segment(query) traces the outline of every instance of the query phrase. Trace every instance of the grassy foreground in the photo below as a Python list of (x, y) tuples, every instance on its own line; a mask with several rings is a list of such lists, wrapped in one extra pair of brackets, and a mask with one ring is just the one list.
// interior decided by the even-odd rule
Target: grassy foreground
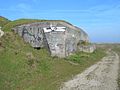
[(33, 49), (29, 44), (23, 42), (23, 40), (17, 35), (12, 32), (8, 32), (1, 38), (0, 39), (0, 90), (55, 90), (59, 89), (60, 86), (62, 82), (72, 78), (72, 77), (81, 72), (85, 69), (98, 61), (105, 55), (104, 50), (100, 49), (97, 49), (97, 51), (91, 54), (84, 53), (78, 52), (75, 54), (66, 58), (67, 59), (62, 59), (55, 57), (51, 57), (47, 51), (47, 50), (44, 49), (38, 50)]
[(2, 16), (0, 20), (2, 22), (0, 25), (2, 26), (2, 30), (6, 31), (5, 32), (5, 35), (1, 38), (0, 39), (0, 90), (58, 90), (63, 81), (65, 81), (72, 78), (72, 77), (86, 69), (88, 67), (99, 61), (105, 54), (104, 51), (106, 50), (98, 48), (95, 53), (90, 54), (79, 52), (66, 58), (61, 59), (56, 57), (51, 57), (49, 53), (46, 49), (42, 49), (38, 50), (34, 49), (28, 44), (24, 42), (23, 41), (18, 35), (12, 32), (11, 33), (11, 28), (12, 28), (18, 25), (35, 22), (40, 22), (45, 20), (25, 19), (21, 19), (13, 21), (10, 22), (8, 19), (4, 19)]

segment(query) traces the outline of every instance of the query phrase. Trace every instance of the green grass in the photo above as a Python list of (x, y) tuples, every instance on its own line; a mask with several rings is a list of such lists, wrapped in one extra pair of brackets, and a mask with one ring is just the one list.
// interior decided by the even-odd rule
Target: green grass
[(46, 20), (42, 19), (44, 20), (34, 19), (17, 19), (19, 20), (14, 20), (14, 21), (7, 23), (9, 24), (4, 25), (3, 30), (8, 32), (12, 30), (11, 29), (15, 27), (15, 26), (19, 26), (19, 25), (32, 23), (37, 22), (46, 22), (44, 21), (50, 22), (54, 21), (57, 22), (61, 22), (59, 21), (64, 22), (65, 22), (71, 25), (73, 25), (63, 20)]
[[(99, 61), (105, 54), (103, 50), (99, 49), (95, 52), (92, 54), (78, 52), (75, 54), (64, 59), (65, 58), (61, 59), (56, 57), (51, 57), (48, 51), (45, 49), (38, 50), (34, 49), (28, 44), (24, 42), (23, 41), (18, 35), (13, 33), (14, 32), (7, 32), (0, 40), (0, 90), (55, 90), (59, 89), (60, 86), (62, 82), (72, 78), (72, 77), (86, 69), (86, 68)], [(69, 62), (77, 63), (79, 65), (76, 65)]]
[(15, 20), (9, 23), (3, 27), (4, 32), (5, 31), (9, 31), (7, 32), (11, 31), (12, 28), (19, 25), (31, 23), (35, 22), (39, 22), (43, 20), (31, 19), (17, 19), (19, 20)]
[(0, 17), (0, 26), (2, 27), (8, 23), (11, 21), (6, 18), (1, 16)]
[[(58, 90), (62, 82), (66, 81), (66, 80), (70, 79), (77, 74), (80, 73), (87, 68), (97, 62), (104, 56), (105, 56), (105, 53), (103, 49), (99, 48), (93, 53), (91, 54), (80, 52), (75, 53), (75, 54), (70, 56), (66, 58), (63, 58), (51, 57), (49, 53), (46, 49), (42, 49), (38, 50), (32, 48), (29, 44), (24, 42), (21, 37), (20, 37), (16, 34), (12, 32), (11, 31), (12, 28), (19, 25), (35, 22), (50, 21), (55, 21), (53, 20), (46, 20), (26, 19), (20, 19), (18, 20), (12, 21), (6, 24), (4, 24), (2, 30), (4, 30), (5, 34), (1, 39), (0, 37), (0, 90)], [(61, 20), (54, 20), (57, 21), (63, 21)]]

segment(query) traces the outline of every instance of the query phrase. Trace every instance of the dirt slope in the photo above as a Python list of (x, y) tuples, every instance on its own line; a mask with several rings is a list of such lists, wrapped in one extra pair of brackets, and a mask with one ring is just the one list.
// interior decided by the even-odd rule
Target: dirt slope
[(118, 88), (117, 81), (118, 77), (119, 61), (119, 57), (117, 53), (112, 51), (110, 48), (107, 52), (107, 56), (102, 59), (103, 60), (94, 65), (89, 68), (82, 73), (73, 78), (73, 80), (71, 80), (67, 82), (66, 82), (63, 84), (61, 89), (59, 90), (119, 90)]

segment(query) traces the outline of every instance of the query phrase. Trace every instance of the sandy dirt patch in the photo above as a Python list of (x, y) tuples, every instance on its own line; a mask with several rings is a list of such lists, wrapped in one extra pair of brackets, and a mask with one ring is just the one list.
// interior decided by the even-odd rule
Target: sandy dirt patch
[(117, 81), (118, 77), (119, 63), (119, 57), (117, 53), (112, 51), (110, 48), (107, 52), (107, 56), (105, 57), (99, 62), (89, 68), (82, 73), (74, 77), (73, 79), (63, 83), (64, 84), (60, 87), (63, 87), (59, 90), (119, 90), (118, 88)]

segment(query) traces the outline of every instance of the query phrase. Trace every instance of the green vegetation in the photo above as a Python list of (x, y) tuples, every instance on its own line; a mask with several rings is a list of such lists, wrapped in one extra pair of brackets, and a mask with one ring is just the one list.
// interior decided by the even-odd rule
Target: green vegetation
[[(88, 54), (79, 52), (74, 55), (67, 57), (67, 59), (62, 59), (55, 57), (51, 57), (47, 51), (47, 50), (44, 49), (38, 50), (33, 49), (32, 47), (25, 43), (23, 41), (20, 37), (12, 32), (7, 32), (0, 40), (0, 89), (3, 90), (26, 90), (57, 90), (61, 83), (62, 82), (81, 72), (86, 68), (100, 60), (105, 54), (100, 50), (98, 49), (95, 53), (91, 54)], [(75, 65), (69, 62), (79, 63), (77, 64), (79, 65)]]
[(58, 21), (65, 22), (71, 25), (71, 24), (63, 20), (46, 20), (32, 19), (17, 19), (19, 20), (15, 20), (9, 23), (3, 27), (3, 30), (8, 32), (11, 31), (12, 28), (19, 25), (31, 23), (37, 22), (41, 22), (46, 21), (48, 22), (51, 21), (49, 22), (53, 21), (60, 22)]
[(5, 35), (1, 38), (0, 39), (0, 90), (55, 90), (59, 89), (60, 86), (62, 82), (72, 78), (72, 77), (86, 69), (86, 68), (99, 61), (105, 54), (104, 51), (106, 50), (102, 50), (98, 48), (95, 52), (91, 54), (78, 52), (77, 53), (66, 58), (63, 58), (51, 57), (49, 53), (46, 49), (42, 49), (38, 50), (34, 49), (28, 44), (23, 41), (18, 35), (13, 32), (10, 31), (11, 28), (17, 25), (19, 25), (24, 23), (35, 22), (39, 20), (30, 20), (20, 19), (22, 20), (17, 20), (9, 23), (3, 27), (5, 32)]
[(86, 64), (96, 61), (96, 59), (100, 59), (102, 55), (103, 57), (105, 54), (105, 52), (104, 54), (102, 50), (104, 49), (97, 49), (96, 51), (90, 54), (91, 53), (78, 52), (72, 55), (65, 59), (68, 60), (69, 60), (76, 63), (82, 64), (86, 63)]
[(8, 23), (11, 21), (6, 18), (1, 16), (0, 17), (0, 26), (2, 27)]
[(12, 28), (19, 25), (31, 23), (35, 22), (39, 22), (43, 20), (31, 19), (17, 19), (19, 20), (15, 20), (9, 23), (3, 27), (3, 30), (6, 31), (11, 31)]

